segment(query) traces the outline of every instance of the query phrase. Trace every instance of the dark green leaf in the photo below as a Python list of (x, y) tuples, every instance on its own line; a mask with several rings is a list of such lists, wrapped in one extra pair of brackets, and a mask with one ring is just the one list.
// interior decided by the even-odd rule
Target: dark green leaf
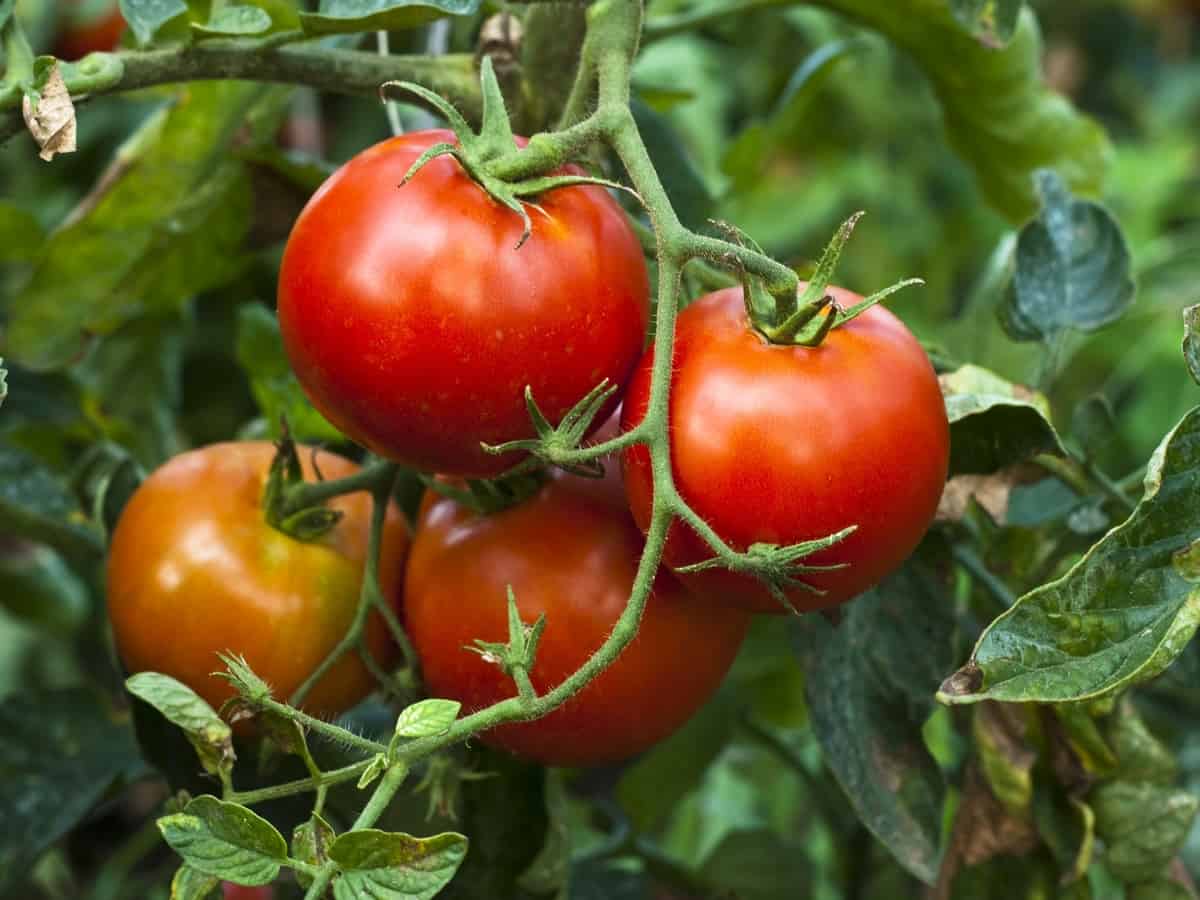
[(1087, 458), (1094, 458), (1103, 451), (1119, 431), (1119, 426), (1112, 405), (1104, 394), (1091, 394), (1078, 404), (1072, 413), (1071, 426), (1071, 436), (1079, 443)]
[(567, 885), (571, 869), (571, 827), (569, 819), (569, 804), (563, 772), (557, 769), (546, 769), (544, 794), (547, 819), (546, 837), (541, 849), (525, 871), (520, 876), (518, 884), (522, 889), (538, 895), (557, 893)]
[(637, 761), (626, 771), (617, 787), (617, 797), (637, 830), (648, 831), (660, 826), (674, 812), (687, 793), (694, 788), (710, 765), (725, 747), (736, 728), (738, 705), (734, 697), (722, 690), (680, 729)]
[(312, 407), (295, 377), (285, 354), (277, 320), (267, 308), (258, 304), (247, 304), (239, 310), (236, 354), (239, 363), (250, 377), (252, 390), (266, 421), (268, 433), (278, 438), (281, 417), (286, 417), (293, 436), (302, 441), (339, 441), (345, 438)]
[(1200, 303), (1183, 309), (1183, 314), (1185, 330), (1183, 341), (1183, 353), (1189, 372), (1194, 380), (1200, 385)]
[(1173, 783), (1177, 774), (1178, 766), (1172, 752), (1149, 731), (1133, 704), (1126, 702), (1121, 704), (1108, 723), (1107, 735), (1108, 741), (1118, 761), (1120, 779), (1124, 781), (1136, 781), (1169, 785)]
[(1145, 496), (1128, 520), (1107, 534), (1064, 576), (1027, 594), (989, 626), (980, 638), (967, 665), (944, 683), (938, 698), (950, 704), (992, 699), (1014, 702), (1069, 702), (1102, 696), (1159, 674), (1184, 649), (1200, 622), (1200, 551), (1200, 519), (1194, 499), (1200, 488), (1200, 410), (1194, 408), (1166, 437), (1149, 463)]
[(13, 447), (0, 444), (0, 524), (4, 530), (34, 541), (47, 543), (66, 555), (76, 558), (88, 558), (102, 551), (99, 535), (84, 524), (86, 518), (68, 491), (66, 486), (29, 454)]
[(27, 211), (7, 202), (0, 202), (0, 263), (12, 263), (32, 261), (45, 236), (42, 228), (36, 217)]
[(0, 895), (21, 881), (45, 848), (77, 824), (123, 773), (133, 771), (141, 764), (129, 724), (115, 720), (105, 700), (90, 690), (78, 688), (45, 693), (30, 693), (8, 698), (0, 707), (0, 808), (5, 811), (0, 820)]
[(921, 563), (913, 561), (845, 608), (846, 615), (836, 629), (819, 620), (803, 622), (800, 643), (808, 672), (807, 693), (813, 726), (826, 760), (860, 819), (910, 872), (930, 884), (937, 876), (944, 786), (939, 768), (923, 743), (922, 728), (934, 707), (933, 691), (953, 658), (953, 616), (929, 614), (929, 610), (949, 603), (944, 590)]
[(705, 860), (701, 870), (701, 879), (705, 884), (742, 900), (776, 900), (786, 897), (790, 900), (803, 900), (811, 895), (810, 886), (814, 880), (802, 846), (786, 842), (769, 829), (751, 831), (737, 831), (728, 835)]
[(221, 895), (221, 879), (201, 872), (184, 864), (176, 873), (172, 880), (170, 900), (217, 900)]
[(143, 672), (126, 679), (126, 689), (161, 712), (166, 719), (184, 730), (197, 753), (206, 771), (214, 775), (231, 771), (234, 759), (231, 727), (219, 718), (211, 706), (188, 687), (175, 679), (157, 672)]
[(238, 804), (225, 802), (210, 796), (201, 796), (190, 801), (183, 812), (159, 818), (158, 825), (165, 840), (188, 864), (199, 871), (244, 885), (260, 885), (269, 883), (277, 877), (282, 861), (287, 858), (287, 842), (270, 823), (252, 811)]
[(851, 15), (887, 36), (891, 41), (909, 53), (929, 77), (942, 107), (948, 138), (960, 155), (974, 168), (989, 202), (1014, 222), (1022, 222), (1037, 209), (1031, 176), (1036, 169), (1052, 168), (1063, 174), (1073, 189), (1086, 193), (1098, 193), (1112, 152), (1102, 127), (1075, 111), (1068, 101), (1045, 85), (1042, 76), (1042, 39), (1035, 14), (1023, 9), (1011, 41), (1001, 51), (983, 45), (959, 26), (946, 0), (823, 0), (823, 5)]
[(714, 207), (714, 201), (702, 177), (691, 160), (686, 149), (665, 117), (640, 101), (634, 100), (631, 106), (639, 131), (664, 187), (681, 222), (687, 227), (698, 228), (705, 224)]
[(1105, 864), (1112, 873), (1127, 884), (1159, 877), (1179, 850), (1187, 836), (1200, 803), (1194, 794), (1171, 787), (1141, 782), (1118, 781), (1100, 785), (1089, 794), (1088, 801), (1095, 811), (1097, 832), (1106, 842)]
[(1164, 879), (1157, 879), (1153, 881), (1142, 882), (1129, 887), (1126, 896), (1127, 900), (1194, 900), (1194, 894), (1183, 885), (1177, 882)]
[(453, 877), (467, 852), (467, 839), (460, 834), (448, 833), (422, 838), (370, 829), (350, 832), (340, 835), (329, 848), (329, 855), (338, 865), (342, 873), (334, 884), (335, 900), (360, 900), (367, 897), (401, 900), (431, 900)]
[(400, 737), (412, 738), (427, 737), (445, 733), (454, 724), (462, 705), (455, 701), (439, 699), (428, 699), (408, 706), (400, 714), (396, 721), (395, 732)]
[(122, 15), (137, 39), (138, 43), (143, 46), (151, 42), (159, 29), (173, 21), (187, 16), (188, 8), (185, 0), (118, 0)]
[(951, 0), (951, 9), (957, 21), (983, 44), (989, 47), (1001, 47), (1011, 39), (1015, 30), (1024, 0)]
[(119, 151), (107, 178), (109, 182), (48, 239), (28, 283), (10, 304), (9, 351), (15, 359), (35, 369), (61, 368), (80, 353), (89, 335), (109, 332), (137, 314), (178, 311), (190, 297), (226, 282), (240, 271), (245, 261), (239, 249), (249, 221), (250, 195), (241, 164), (227, 159), (228, 146), (249, 108), (272, 89), (235, 82), (213, 82), (185, 87), (176, 103), (152, 117)]
[(989, 474), (1043, 452), (1064, 453), (1060, 440), (1050, 421), (1050, 404), (1043, 395), (1023, 386), (1008, 382), (988, 370), (967, 364), (954, 372), (939, 377), (951, 427), (950, 474)]
[(198, 38), (249, 35), (261, 34), (270, 30), (272, 25), (271, 16), (264, 10), (254, 6), (242, 5), (229, 5), (216, 10), (206, 24), (192, 23), (192, 28)]
[(349, 33), (380, 30), (399, 30), (417, 27), (447, 15), (472, 16), (479, 10), (480, 0), (321, 0), (318, 13), (301, 13), (302, 28), (309, 34)]
[(1073, 198), (1056, 173), (1041, 170), (1035, 175), (1043, 207), (1037, 218), (1023, 227), (1018, 239), (1014, 277), (1008, 297), (998, 312), (1007, 333), (1016, 340), (1045, 340), (1067, 329), (1091, 332), (1117, 321), (1135, 299), (1130, 253), (1119, 225), (1100, 204)]
[(642, 872), (601, 860), (589, 860), (571, 868), (567, 900), (652, 900), (651, 886), (646, 875)]
[(59, 555), (46, 547), (7, 536), (0, 540), (0, 604), (10, 615), (56, 634), (71, 635), (86, 621), (92, 606), (86, 585), (63, 561)]

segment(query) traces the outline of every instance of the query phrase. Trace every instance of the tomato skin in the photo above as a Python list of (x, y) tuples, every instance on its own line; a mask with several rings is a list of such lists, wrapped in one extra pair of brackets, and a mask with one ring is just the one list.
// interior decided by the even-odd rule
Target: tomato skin
[[(850, 564), (847, 568), (802, 576), (810, 584), (828, 592), (822, 597), (799, 588), (788, 592), (789, 600), (800, 612), (842, 604), (880, 581), (914, 550), (934, 516), (948, 470), (949, 428), (937, 378), (923, 349), (897, 317), (879, 305), (833, 331), (818, 348), (771, 345), (749, 326), (740, 287), (708, 294), (679, 313), (670, 404), (672, 466), (679, 494), (722, 538), (741, 551), (756, 542), (787, 544), (823, 537), (856, 523), (858, 530), (838, 544), (805, 560), (810, 565)], [(681, 576), (689, 587), (759, 612), (785, 612), (758, 580), (719, 569)], [(649, 452), (637, 445), (623, 455), (626, 491), (633, 515), (643, 529), (648, 526), (652, 494)], [(690, 528), (677, 522), (670, 532), (663, 559), (673, 568), (711, 558), (713, 554)], [(649, 398), (653, 349), (636, 370), (625, 399), (622, 425), (627, 431), (643, 419)], [(829, 288), (843, 309), (862, 299), (847, 290)]]
[[(365, 150), (332, 175), (311, 199), (294, 226), (282, 262), (278, 294), (279, 321), (292, 366), (315, 406), (347, 435), (382, 456), (426, 470), (471, 477), (496, 475), (520, 460), (520, 455), (490, 456), (479, 448), (480, 441), (495, 443), (534, 436), (523, 395), (528, 384), (545, 416), (554, 422), (604, 378), (623, 387), (642, 352), (648, 315), (648, 282), (640, 245), (618, 206), (601, 187), (564, 187), (538, 197), (531, 238), (519, 249), (521, 218), (486, 195), (449, 156), (433, 159), (403, 188), (399, 183), (420, 153), (434, 143), (455, 141), (452, 132), (434, 130), (402, 135)], [(614, 397), (597, 418), (599, 422), (617, 405)]]
[(222, 882), (224, 900), (271, 900), (274, 896), (273, 888), (269, 886), (248, 887), (234, 884), (230, 882)]
[(82, 19), (78, 8), (81, 4), (76, 0), (65, 4), (68, 8), (54, 47), (54, 56), (64, 60), (76, 60), (93, 52), (108, 52), (116, 49), (127, 25), (115, 0), (106, 14), (86, 20)]
[[(444, 497), (427, 493), (422, 506), (405, 583), (405, 620), (432, 695), (459, 700), (467, 713), (515, 695), (514, 683), (497, 666), (468, 649), (475, 639), (507, 643), (506, 587), (511, 583), (523, 622), (532, 623), (542, 613), (548, 617), (530, 680), (542, 695), (578, 669), (604, 641), (626, 604), (643, 542), (626, 509), (618, 478), (593, 480), (559, 474), (524, 504), (483, 517)], [(586, 766), (621, 760), (642, 751), (680, 727), (715, 691), (740, 647), (749, 619), (743, 611), (691, 597), (665, 569), (656, 580), (636, 638), (613, 664), (570, 701), (539, 720), (502, 726), (479, 735), (481, 741), (548, 765)]]
[[(172, 458), (142, 483), (123, 511), (113, 535), (107, 569), (108, 607), (117, 649), (129, 672), (160, 671), (185, 683), (216, 708), (236, 693), (226, 680), (210, 674), (225, 669), (215, 654), (227, 650), (244, 656), (254, 671), (271, 685), (277, 698), (287, 698), (343, 637), (356, 611), (369, 533), (370, 499), (366, 492), (337, 497), (329, 505), (344, 512), (342, 520), (320, 540), (305, 544), (268, 526), (259, 502), (275, 447), (267, 441), (213, 444)], [(303, 707), (316, 715), (335, 716), (363, 698), (376, 684), (357, 654), (348, 654), (310, 692)], [(408, 541), (407, 528), (398, 510), (392, 508), (385, 525), (379, 578), (385, 596), (398, 599)], [(376, 616), (367, 622), (367, 640), (374, 656), (385, 666), (394, 652), (384, 623)], [(325, 453), (316, 461), (326, 479), (340, 478), (357, 470), (353, 462)], [(314, 477), (308, 451), (301, 450), (306, 479)]]

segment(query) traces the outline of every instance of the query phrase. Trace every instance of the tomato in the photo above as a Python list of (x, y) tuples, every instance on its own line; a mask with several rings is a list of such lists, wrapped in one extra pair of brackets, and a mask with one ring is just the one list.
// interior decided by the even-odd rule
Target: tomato
[[(347, 631), (357, 607), (369, 532), (370, 496), (362, 492), (337, 498), (329, 504), (345, 515), (321, 540), (301, 543), (267, 524), (260, 501), (274, 448), (268, 441), (215, 444), (176, 456), (152, 474), (136, 491), (121, 514), (113, 535), (107, 569), (108, 607), (118, 652), (129, 671), (157, 670), (184, 682), (216, 708), (235, 693), (227, 681), (210, 673), (224, 670), (216, 654), (227, 651), (243, 655), (253, 670), (273, 687), (276, 697), (286, 699), (328, 654)], [(336, 716), (373, 690), (375, 681), (357, 654), (348, 654), (316, 684), (303, 706), (321, 716)], [(385, 526), (380, 569), (381, 586), (386, 597), (398, 598), (409, 535), (398, 510), (391, 509)], [(375, 658), (386, 665), (392, 651), (384, 623), (377, 616), (368, 622), (367, 641)], [(326, 478), (340, 478), (357, 470), (355, 464), (327, 453), (316, 461)], [(306, 478), (314, 477), (308, 452), (301, 450)]]
[[(880, 581), (913, 551), (932, 520), (948, 473), (949, 430), (941, 392), (930, 362), (915, 338), (893, 314), (878, 305), (834, 330), (816, 348), (770, 344), (749, 326), (740, 287), (708, 294), (682, 312), (678, 320), (669, 413), (672, 468), (679, 495), (726, 541), (741, 551), (755, 543), (792, 544), (829, 535), (856, 523), (857, 531), (833, 547), (804, 559), (810, 565), (849, 564), (845, 569), (802, 576), (807, 583), (827, 592), (822, 597), (799, 588), (788, 590), (788, 600), (800, 611), (842, 604)], [(783, 608), (758, 580), (719, 569), (683, 576), (688, 586), (761, 612), (783, 612)], [(653, 492), (648, 448), (637, 445), (623, 455), (627, 497), (640, 527), (648, 527)], [(674, 523), (663, 557), (673, 567), (710, 559), (714, 555), (690, 528)], [(644, 417), (650, 389), (653, 350), (649, 351), (633, 377), (624, 403), (623, 428), (631, 428)], [(828, 289), (843, 309), (863, 299), (841, 288)]]
[[(626, 605), (643, 542), (627, 510), (618, 478), (595, 480), (557, 474), (525, 503), (484, 517), (445, 497), (427, 493), (421, 510), (405, 584), (405, 620), (431, 694), (460, 701), (469, 713), (516, 694), (513, 683), (500, 667), (468, 649), (476, 638), (501, 643), (507, 642), (506, 587), (511, 584), (523, 621), (531, 624), (542, 613), (547, 619), (530, 679), (540, 695), (552, 689), (580, 667), (603, 642)], [(742, 610), (693, 598), (665, 569), (656, 578), (637, 636), (616, 661), (580, 693), (542, 719), (497, 727), (480, 735), (481, 741), (549, 765), (592, 765), (626, 758), (648, 748), (681, 726), (715, 691), (743, 640), (748, 618)]]
[(63, 11), (64, 17), (54, 49), (54, 56), (66, 60), (76, 60), (93, 52), (108, 52), (117, 48), (125, 28), (125, 22), (115, 1), (104, 3), (68, 0)]
[[(316, 407), (348, 436), (382, 456), (430, 471), (466, 476), (493, 476), (519, 461), (519, 455), (489, 456), (478, 446), (534, 436), (522, 393), (528, 384), (546, 417), (555, 422), (604, 378), (622, 387), (642, 353), (648, 314), (648, 282), (640, 245), (616, 202), (599, 186), (575, 186), (551, 191), (538, 198), (530, 240), (516, 250), (523, 228), (520, 217), (489, 197), (450, 156), (434, 159), (403, 188), (400, 181), (423, 150), (436, 143), (455, 140), (448, 131), (423, 131), (392, 138), (357, 155), (324, 183), (299, 216), (284, 251), (278, 293), (280, 325), (292, 367)], [(596, 421), (616, 406), (615, 397)]]
[(274, 893), (273, 889), (269, 886), (248, 887), (234, 884), (230, 882), (222, 882), (224, 900), (272, 900)]

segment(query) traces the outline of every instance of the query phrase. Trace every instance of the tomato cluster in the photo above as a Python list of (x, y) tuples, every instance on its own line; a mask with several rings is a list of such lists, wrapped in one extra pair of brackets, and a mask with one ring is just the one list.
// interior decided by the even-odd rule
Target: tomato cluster
[[(294, 225), (281, 265), (277, 305), (285, 346), (298, 379), (315, 406), (352, 439), (385, 458), (440, 476), (421, 504), (406, 564), (407, 529), (389, 513), (379, 578), (411, 636), (429, 693), (461, 701), (468, 713), (517, 694), (514, 680), (476, 641), (502, 645), (508, 638), (507, 595), (511, 589), (523, 622), (546, 621), (529, 678), (539, 695), (558, 687), (604, 643), (625, 608), (639, 563), (655, 491), (648, 449), (636, 444), (599, 479), (551, 472), (507, 508), (485, 512), (465, 502), (462, 478), (496, 477), (524, 457), (489, 455), (480, 445), (532, 439), (536, 432), (524, 399), (528, 388), (548, 421), (555, 424), (605, 379), (619, 390), (592, 420), (599, 424), (623, 400), (622, 428), (634, 428), (649, 408), (654, 348), (644, 347), (649, 311), (648, 278), (640, 244), (623, 211), (602, 187), (579, 184), (548, 191), (531, 208), (532, 232), (522, 246), (522, 219), (487, 193), (452, 156), (435, 157), (408, 180), (409, 169), (431, 145), (456, 141), (450, 132), (426, 131), (387, 140), (352, 159), (320, 187)], [(671, 372), (669, 454), (678, 495), (735, 549), (799, 543), (857, 525), (851, 536), (803, 562), (818, 567), (785, 597), (796, 612), (843, 603), (878, 582), (913, 550), (932, 518), (948, 467), (948, 426), (936, 377), (920, 345), (894, 315), (876, 306), (834, 330), (817, 346), (770, 342), (749, 318), (740, 288), (704, 296), (680, 313)], [(179, 456), (153, 475), (132, 499), (115, 532), (109, 569), (110, 607), (119, 651), (130, 669), (152, 668), (175, 675), (218, 704), (230, 691), (214, 677), (216, 650), (233, 650), (286, 696), (344, 634), (357, 601), (367, 537), (368, 499), (361, 493), (333, 502), (345, 517), (320, 541), (302, 542), (270, 528), (259, 505), (272, 448), (243, 444), (216, 446)], [(671, 570), (713, 555), (694, 532), (674, 524), (635, 639), (614, 663), (565, 704), (540, 719), (497, 727), (480, 739), (547, 764), (586, 765), (629, 757), (674, 731), (714, 692), (737, 652), (752, 612), (783, 612), (781, 599), (752, 578), (717, 569), (684, 575)], [(370, 689), (370, 680), (360, 660), (348, 655), (317, 685), (305, 704), (326, 715), (340, 712)], [(373, 622), (368, 637), (380, 665), (390, 658), (384, 631)], [(326, 458), (323, 474), (336, 477), (354, 468), (342, 459)], [(829, 289), (843, 309), (862, 299), (846, 291)]]

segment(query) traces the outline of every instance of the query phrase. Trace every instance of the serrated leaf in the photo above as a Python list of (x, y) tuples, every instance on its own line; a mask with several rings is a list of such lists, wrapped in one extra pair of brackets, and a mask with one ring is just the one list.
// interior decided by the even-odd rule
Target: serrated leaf
[(209, 796), (201, 796), (190, 801), (183, 812), (163, 817), (158, 820), (158, 827), (167, 843), (191, 866), (201, 872), (249, 886), (268, 884), (278, 876), (281, 864), (287, 857), (287, 844), (281, 834), (267, 821), (246, 807)]
[(0, 894), (11, 896), (8, 891), (22, 882), (44, 849), (78, 824), (123, 773), (138, 771), (142, 765), (129, 723), (115, 719), (105, 700), (90, 690), (74, 688), (58, 691), (15, 694), (0, 704), (0, 809), (6, 811), (0, 819)]
[(1023, 0), (951, 0), (951, 9), (956, 20), (971, 34), (985, 46), (995, 48), (1004, 46), (1013, 37), (1023, 4)]
[(1088, 801), (1095, 811), (1097, 832), (1106, 842), (1105, 862), (1108, 869), (1121, 880), (1128, 883), (1149, 880), (1161, 875), (1178, 852), (1188, 834), (1200, 803), (1195, 795), (1172, 787), (1138, 782), (1117, 781), (1100, 785), (1089, 794)]
[(231, 772), (234, 761), (231, 727), (221, 719), (208, 703), (187, 686), (172, 677), (156, 672), (143, 672), (126, 679), (126, 687), (130, 692), (155, 708), (168, 720), (182, 729), (195, 749), (205, 770), (214, 775)]
[(170, 900), (216, 900), (221, 886), (221, 879), (201, 872), (187, 865), (179, 867), (172, 880), (171, 887)]
[(1036, 169), (1052, 168), (1062, 173), (1074, 190), (1093, 195), (1100, 190), (1112, 151), (1102, 126), (1077, 112), (1066, 99), (1046, 86), (1042, 77), (1042, 39), (1035, 14), (1027, 8), (1020, 13), (1011, 41), (1001, 50), (986, 47), (961, 28), (946, 0), (822, 0), (822, 5), (842, 12), (876, 29), (909, 54), (929, 78), (941, 105), (948, 139), (960, 156), (974, 168), (982, 189), (991, 204), (1016, 224), (1023, 221), (1037, 209), (1031, 176)]
[(249, 221), (251, 198), (241, 163), (228, 160), (228, 147), (246, 114), (258, 99), (272, 96), (270, 88), (234, 82), (211, 82), (182, 88), (177, 102), (149, 119), (117, 152), (117, 157), (96, 192), (45, 243), (27, 282), (9, 304), (8, 352), (13, 359), (36, 369), (62, 368), (79, 355), (92, 335), (109, 333), (129, 319), (150, 312), (178, 312), (193, 295), (218, 286), (240, 272), (245, 260), (239, 249)]
[(120, 11), (136, 38), (139, 45), (144, 46), (150, 43), (161, 28), (175, 20), (185, 18), (188, 13), (188, 7), (184, 0), (119, 0)]
[(313, 408), (291, 369), (284, 351), (277, 319), (265, 306), (251, 303), (243, 305), (238, 312), (236, 354), (239, 364), (250, 378), (252, 391), (265, 420), (268, 432), (273, 437), (279, 437), (281, 417), (286, 417), (291, 434), (299, 441), (344, 441), (342, 434)]
[(459, 16), (472, 16), (479, 10), (480, 0), (321, 0), (318, 13), (301, 13), (301, 26), (307, 34), (352, 33), (381, 30), (401, 30), (416, 27), (448, 15)]
[(1010, 702), (1070, 702), (1100, 697), (1158, 675), (1184, 649), (1200, 622), (1200, 514), (1193, 499), (1200, 488), (1200, 410), (1193, 409), (1164, 439), (1149, 463), (1144, 497), (1128, 520), (1107, 533), (1061, 578), (1024, 595), (983, 632), (967, 665), (944, 683), (938, 698), (947, 703), (968, 703), (990, 698)]
[(454, 723), (461, 708), (461, 703), (442, 699), (429, 699), (410, 705), (402, 711), (397, 719), (395, 731), (398, 736), (410, 738), (429, 737), (445, 733)]
[(215, 37), (241, 36), (261, 34), (270, 30), (272, 26), (271, 16), (264, 10), (255, 6), (241, 5), (229, 5), (216, 10), (207, 23), (192, 23), (192, 29), (198, 38)]
[(1035, 177), (1043, 206), (1037, 218), (1025, 225), (1018, 236), (1014, 275), (1009, 294), (998, 310), (1004, 329), (1014, 340), (1045, 340), (1068, 329), (1091, 332), (1117, 321), (1133, 302), (1135, 294), (1130, 253), (1119, 224), (1101, 205), (1072, 197), (1056, 173), (1040, 170)]
[(989, 474), (1043, 452), (1066, 453), (1050, 420), (1050, 406), (1045, 396), (1024, 386), (1012, 383), (981, 367), (966, 365), (951, 373), (939, 376), (951, 430), (950, 474)]
[(933, 707), (933, 692), (953, 653), (953, 617), (928, 615), (931, 606), (950, 601), (936, 579), (919, 562), (911, 561), (880, 585), (855, 600), (836, 629), (819, 619), (802, 623), (799, 643), (808, 675), (807, 694), (813, 727), (828, 765), (838, 779), (857, 815), (908, 871), (931, 885), (937, 877), (944, 785), (940, 770), (923, 743), (922, 728)]
[(1187, 307), (1183, 311), (1183, 315), (1185, 330), (1183, 341), (1183, 354), (1189, 372), (1194, 381), (1200, 384), (1200, 304)]
[(467, 852), (467, 838), (455, 833), (445, 833), (426, 838), (417, 838), (403, 833), (390, 833), (372, 829), (349, 832), (339, 836), (330, 847), (329, 856), (341, 868), (341, 874), (334, 883), (335, 900), (363, 900), (367, 898), (395, 898), (399, 900), (431, 900), (453, 877)]

